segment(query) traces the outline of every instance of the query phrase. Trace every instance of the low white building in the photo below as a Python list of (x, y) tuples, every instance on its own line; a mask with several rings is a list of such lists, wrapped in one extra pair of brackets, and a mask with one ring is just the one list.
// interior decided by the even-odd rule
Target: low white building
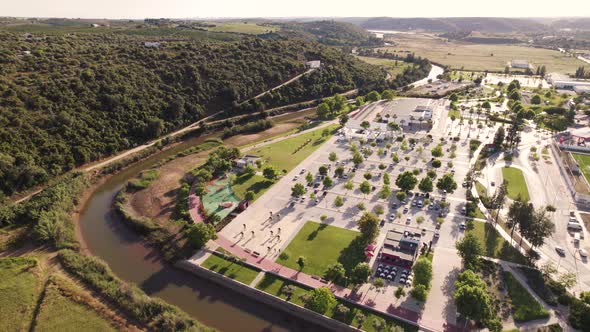
[(321, 61), (319, 60), (313, 60), (311, 61), (307, 61), (305, 64), (307, 68), (314, 69), (319, 69), (321, 66)]
[(434, 108), (432, 106), (424, 105), (418, 105), (415, 110), (415, 112), (419, 113), (419, 117), (421, 117), (425, 120), (428, 120), (432, 119), (433, 113)]
[(572, 79), (565, 75), (557, 73), (552, 73), (547, 76), (547, 81), (557, 89), (573, 90), (579, 93), (581, 93), (586, 89), (590, 87), (590, 80), (586, 80)]
[(148, 42), (144, 42), (144, 47), (151, 48), (159, 48), (161, 46), (161, 42), (156, 42), (146, 41)]
[(530, 67), (530, 65), (528, 61), (526, 60), (512, 60), (511, 63), (511, 67), (514, 68), (525, 69), (529, 69)]

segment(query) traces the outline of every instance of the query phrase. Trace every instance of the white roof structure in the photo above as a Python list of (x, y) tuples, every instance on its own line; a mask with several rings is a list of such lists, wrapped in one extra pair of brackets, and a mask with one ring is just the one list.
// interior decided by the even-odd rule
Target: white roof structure
[(314, 69), (320, 68), (321, 66), (321, 61), (319, 60), (311, 60), (313, 61), (308, 61), (304, 64), (308, 67)]
[(516, 68), (529, 68), (530, 66), (528, 61), (526, 60), (525, 60), (516, 59), (511, 61), (511, 67)]

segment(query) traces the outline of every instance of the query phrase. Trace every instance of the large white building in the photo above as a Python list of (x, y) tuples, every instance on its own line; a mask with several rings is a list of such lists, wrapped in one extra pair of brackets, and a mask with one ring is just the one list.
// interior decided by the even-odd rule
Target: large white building
[(547, 82), (554, 86), (557, 89), (562, 89), (578, 91), (582, 91), (586, 89), (586, 87), (590, 87), (590, 80), (584, 80), (572, 79), (565, 75), (557, 73), (552, 73), (547, 76)]
[(530, 65), (528, 61), (526, 60), (512, 60), (511, 63), (511, 67), (514, 68), (525, 69), (529, 69), (530, 67)]

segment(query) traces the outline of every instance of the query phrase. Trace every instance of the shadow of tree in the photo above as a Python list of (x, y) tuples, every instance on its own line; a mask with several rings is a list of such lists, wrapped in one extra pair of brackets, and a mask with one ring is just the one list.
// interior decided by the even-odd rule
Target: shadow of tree
[(319, 224), (318, 224), (317, 228), (307, 236), (307, 241), (311, 241), (315, 239), (319, 233), (321, 231), (325, 229), (328, 225), (323, 223)]

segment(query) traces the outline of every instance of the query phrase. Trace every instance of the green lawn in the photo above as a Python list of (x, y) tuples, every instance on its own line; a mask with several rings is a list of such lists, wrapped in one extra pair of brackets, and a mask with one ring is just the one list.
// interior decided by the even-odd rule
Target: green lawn
[[(381, 318), (385, 320), (388, 326), (387, 330), (395, 325), (402, 327), (404, 331), (417, 331), (418, 329), (413, 326), (390, 318), (383, 315), (379, 315), (371, 311), (354, 306), (338, 299), (338, 304), (342, 304), (350, 309), (350, 313), (345, 322), (350, 325), (357, 327), (358, 325), (357, 314), (362, 313), (366, 318), (362, 327), (363, 330), (369, 332), (374, 332), (375, 330), (372, 322), (377, 318)], [(288, 298), (281, 291), (282, 287), (288, 285), (293, 285), (295, 290), (293, 295), (289, 301), (298, 305), (302, 306), (305, 304), (301, 301), (300, 296), (308, 292), (308, 289), (276, 276), (267, 274), (264, 277), (256, 287), (256, 288), (265, 292), (279, 297), (284, 299)], [(326, 316), (333, 318), (335, 305), (327, 311)]]
[(477, 192), (480, 198), (483, 197), (487, 197), (488, 195), (488, 193), (486, 187), (478, 181), (475, 181), (474, 184)]
[[(452, 116), (454, 115), (456, 119), (455, 121), (458, 123), (458, 120), (459, 122), (461, 116), (461, 112), (459, 110), (455, 109), (450, 109), (448, 113), (449, 121), (451, 117)], [(454, 122), (453, 125), (455, 124)]]
[[(290, 138), (251, 150), (247, 153), (261, 157), (265, 162), (269, 163), (275, 167), (280, 171), (284, 170), (289, 172), (323, 144), (330, 136), (326, 137), (322, 137), (322, 131), (326, 128), (322, 128), (301, 135)], [(340, 126), (338, 124), (327, 127), (331, 133)], [(299, 150), (295, 151), (308, 140), (312, 140)]]
[(35, 272), (36, 261), (32, 258), (17, 257), (19, 258), (4, 258), (0, 259), (0, 331), (24, 331), (29, 329), (36, 303), (40, 293), (40, 281)]
[(214, 22), (210, 24), (215, 24), (215, 27), (206, 28), (210, 31), (221, 32), (235, 33), (254, 34), (261, 34), (269, 32), (273, 32), (278, 30), (278, 28), (274, 26), (267, 26), (259, 25), (255, 23), (245, 22), (224, 22), (220, 23), (218, 22)]
[(359, 248), (358, 241), (354, 240), (361, 233), (329, 225), (308, 221), (302, 228), (289, 244), (283, 253), (289, 256), (287, 259), (278, 258), (277, 263), (295, 269), (299, 269), (297, 262), (299, 256), (305, 257), (306, 261), (303, 271), (308, 274), (322, 276), (329, 265), (339, 262), (349, 271), (364, 259), (364, 248)]
[(473, 221), (468, 230), (468, 232), (474, 234), (480, 241), (483, 247), (485, 256), (496, 258), (525, 265), (526, 262), (525, 257), (509, 244), (495, 229), (492, 224), (475, 221)]
[(510, 272), (504, 272), (503, 275), (504, 280), (512, 305), (513, 319), (518, 322), (524, 322), (549, 317), (548, 311), (538, 302), (530, 294), (514, 277)]
[(246, 176), (248, 175), (242, 175), (236, 177), (233, 182), (231, 187), (235, 195), (242, 201), (245, 197), (245, 193), (248, 191), (253, 191), (255, 195), (254, 201), (259, 197), (271, 187), (274, 182), (267, 179), (260, 175)]
[(221, 274), (232, 279), (234, 279), (247, 285), (249, 285), (255, 278), (260, 272), (250, 267), (240, 264), (221, 257), (215, 254), (213, 254), (200, 265), (203, 267)]
[(503, 179), (507, 182), (507, 196), (512, 199), (516, 199), (520, 195), (523, 200), (527, 201), (530, 199), (528, 190), (524, 176), (521, 170), (516, 168), (510, 167), (503, 167), (502, 170)]
[(581, 171), (588, 182), (590, 182), (590, 155), (579, 154), (577, 153), (571, 153), (574, 158), (578, 163)]
[(37, 317), (35, 330), (44, 331), (70, 331), (74, 332), (79, 331), (116, 331), (108, 321), (99, 316), (96, 312), (85, 306), (75, 302), (62, 295), (57, 287), (51, 285), (46, 288), (45, 296), (41, 305), (39, 314)]

